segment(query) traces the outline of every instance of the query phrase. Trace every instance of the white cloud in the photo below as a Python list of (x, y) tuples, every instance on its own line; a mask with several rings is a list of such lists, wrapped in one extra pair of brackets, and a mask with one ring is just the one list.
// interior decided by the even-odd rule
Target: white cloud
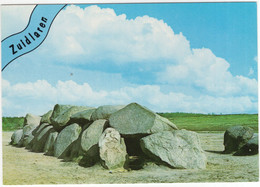
[[(113, 9), (102, 9), (97, 6), (90, 6), (83, 9), (77, 6), (72, 5), (61, 11), (55, 20), (50, 33), (44, 45), (48, 46), (49, 52), (56, 53), (62, 60), (70, 59), (70, 63), (91, 63), (105, 60), (106, 61), (112, 61), (117, 63), (146, 62), (157, 61), (161, 59), (168, 60), (181, 60), (186, 55), (190, 54), (190, 48), (189, 41), (181, 34), (175, 34), (171, 28), (164, 22), (148, 16), (138, 17), (134, 19), (126, 19), (126, 15), (116, 15)], [(78, 59), (75, 61), (71, 60), (71, 58)]]
[(59, 81), (55, 86), (51, 86), (46, 80), (39, 80), (32, 83), (30, 82), (11, 85), (7, 80), (2, 80), (3, 98), (3, 116), (7, 116), (18, 115), (23, 116), (27, 113), (34, 113), (39, 115), (43, 114), (52, 108), (56, 103), (93, 106), (98, 106), (106, 104), (127, 104), (133, 102), (137, 102), (157, 112), (177, 112), (182, 112), (223, 113), (242, 113), (248, 111), (252, 112), (257, 110), (257, 101), (253, 101), (249, 96), (227, 97), (214, 97), (206, 95), (202, 95), (198, 97), (173, 92), (163, 93), (158, 85), (144, 85), (133, 87), (123, 87), (119, 89), (111, 91), (101, 90), (93, 90), (88, 83), (78, 84), (73, 81), (64, 81), (66, 82)]
[[(189, 42), (182, 33), (177, 34), (163, 21), (148, 16), (138, 17), (134, 19), (127, 19), (125, 14), (117, 15), (112, 8), (102, 9), (97, 6), (89, 6), (84, 9), (72, 5), (61, 11), (54, 21), (49, 34), (42, 46), (32, 53), (19, 59), (24, 59), (24, 65), (17, 64), (21, 69), (13, 71), (22, 76), (27, 76), (31, 78), (31, 82), (13, 84), (11, 80), (13, 75), (9, 74), (9, 79), (2, 82), (3, 96), (3, 109), (4, 115), (23, 115), (28, 112), (34, 112), (38, 114), (42, 114), (51, 108), (55, 103), (97, 106), (107, 104), (124, 104), (132, 102), (138, 102), (156, 111), (166, 111), (216, 113), (234, 113), (257, 112), (257, 81), (244, 76), (234, 75), (229, 71), (230, 65), (225, 59), (217, 57), (210, 49), (191, 49)], [(128, 69), (123, 69), (124, 65), (133, 63), (143, 73), (149, 72), (156, 76), (150, 80), (149, 86), (141, 82), (130, 82), (125, 75)], [(99, 62), (103, 62), (95, 67), (93, 72), (90, 68), (87, 73), (83, 70), (74, 72), (75, 68), (73, 65), (92, 65)], [(65, 76), (74, 71), (73, 81), (57, 81), (69, 79)], [(5, 32), (10, 31), (13, 24), (3, 25)], [(14, 17), (9, 17), (10, 23), (15, 17), (16, 13), (8, 11), (4, 16), (12, 13)], [(145, 78), (141, 72), (134, 72), (133, 76)], [(51, 83), (45, 80), (37, 80), (43, 77), (53, 82)], [(111, 73), (116, 66), (119, 70)], [(176, 89), (180, 87), (188, 88), (183, 90)], [(110, 80), (112, 73), (115, 73), (111, 82)], [(28, 24), (24, 19), (20, 22)], [(164, 85), (166, 90), (161, 90)], [(29, 13), (29, 7), (25, 12)], [(55, 63), (55, 67), (49, 64)], [(33, 73), (26, 75), (28, 71)], [(8, 75), (6, 71), (4, 77)]]
[(230, 96), (238, 94), (247, 95), (247, 94), (257, 96), (257, 88), (258, 84), (255, 79), (250, 79), (246, 77), (242, 76), (234, 76), (230, 73), (229, 68), (229, 63), (225, 60), (221, 58), (215, 56), (210, 49), (206, 49), (193, 49), (191, 55), (185, 57), (184, 61), (180, 62), (176, 65), (168, 65), (164, 71), (157, 73), (158, 81), (162, 83), (166, 83), (174, 85), (182, 84), (195, 87), (202, 92), (212, 95), (217, 96)]
[(30, 16), (32, 11), (35, 6), (33, 5), (22, 5), (16, 6), (18, 5), (5, 5), (1, 6), (1, 34), (2, 40), (10, 35), (14, 34), (21, 31), (25, 29), (29, 21)]

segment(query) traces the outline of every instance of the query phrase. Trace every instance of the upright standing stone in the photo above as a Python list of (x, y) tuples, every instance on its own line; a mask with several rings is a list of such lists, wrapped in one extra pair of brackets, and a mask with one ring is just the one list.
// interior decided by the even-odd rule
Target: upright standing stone
[(58, 135), (55, 143), (54, 144), (54, 156), (59, 158), (73, 142), (77, 140), (79, 136), (81, 131), (81, 127), (78, 124), (74, 123), (64, 128)]
[(42, 152), (44, 151), (44, 147), (48, 137), (50, 133), (55, 132), (52, 126), (50, 125), (47, 126), (41, 130), (38, 134), (36, 134), (33, 140), (33, 142), (32, 151), (37, 152)]
[(178, 130), (174, 131), (166, 131), (153, 134), (145, 137), (140, 140), (141, 147), (145, 154), (156, 161), (162, 162), (174, 168), (187, 169), (204, 169), (206, 166), (206, 157), (204, 152), (201, 147), (199, 139), (197, 133), (185, 130)]
[(100, 138), (99, 143), (99, 149), (102, 166), (110, 170), (123, 168), (128, 166), (126, 166), (128, 160), (128, 156), (126, 151), (126, 147), (123, 138), (121, 138), (119, 132), (112, 128), (107, 128), (103, 133)]
[(47, 155), (52, 156), (54, 153), (54, 144), (58, 135), (58, 132), (54, 131), (52, 132), (50, 132), (50, 133), (45, 144), (44, 149), (44, 153)]
[(53, 110), (48, 111), (46, 114), (45, 113), (42, 117), (40, 123), (42, 124), (43, 123), (47, 123), (51, 124), (50, 118), (52, 114)]
[(29, 125), (38, 126), (40, 123), (41, 117), (36, 115), (31, 114), (27, 114), (24, 119), (24, 125), (23, 126)]
[(17, 130), (13, 133), (11, 137), (11, 141), (10, 144), (13, 145), (18, 145), (18, 144), (22, 137), (23, 133), (23, 129), (18, 129), (20, 130)]
[(131, 103), (122, 109), (112, 114), (109, 119), (110, 126), (116, 129), (120, 134), (125, 135), (131, 136), (138, 135), (147, 135), (152, 134), (157, 132), (175, 130), (177, 129), (177, 127), (167, 119), (162, 117), (148, 109), (136, 103)]

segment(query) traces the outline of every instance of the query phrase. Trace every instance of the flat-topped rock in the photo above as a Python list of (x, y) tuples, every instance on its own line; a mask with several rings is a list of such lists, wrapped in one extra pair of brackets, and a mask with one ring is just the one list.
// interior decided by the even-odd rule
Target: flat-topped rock
[(105, 106), (101, 106), (96, 109), (93, 113), (91, 117), (91, 120), (94, 121), (100, 119), (108, 119), (111, 115), (112, 114), (125, 107), (125, 105), (103, 105)]
[(56, 104), (53, 110), (53, 112), (50, 118), (51, 123), (56, 131), (60, 131), (69, 124), (67, 124), (69, 121), (71, 116), (74, 114), (87, 109), (89, 108), (84, 106), (80, 106), (62, 105)]
[(169, 131), (178, 129), (175, 124), (174, 124), (167, 119), (162, 117), (148, 109), (136, 103), (131, 103), (122, 109), (112, 114), (109, 119), (110, 126), (116, 129), (120, 134), (125, 135), (138, 135), (142, 134), (145, 135), (152, 134), (158, 132), (165, 131)]
[(78, 112), (74, 114), (70, 117), (70, 123), (76, 123), (82, 126), (83, 126), (91, 122), (91, 117), (93, 113), (96, 109), (95, 108), (92, 108), (88, 109)]

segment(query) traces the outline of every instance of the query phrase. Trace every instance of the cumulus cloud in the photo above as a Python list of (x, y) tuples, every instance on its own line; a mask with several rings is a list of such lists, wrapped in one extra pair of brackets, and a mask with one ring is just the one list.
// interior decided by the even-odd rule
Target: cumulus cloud
[(101, 105), (110, 104), (114, 105), (121, 104), (127, 104), (133, 102), (137, 102), (157, 112), (193, 112), (212, 113), (210, 112), (219, 113), (242, 113), (248, 111), (255, 111), (257, 108), (257, 101), (253, 101), (249, 96), (237, 97), (214, 97), (206, 95), (202, 95), (198, 97), (187, 95), (181, 93), (173, 92), (163, 93), (158, 85), (144, 85), (133, 87), (122, 87), (122, 88), (110, 91), (102, 90), (94, 90), (88, 83), (78, 84), (73, 81), (58, 81), (54, 87), (45, 80), (39, 80), (35, 82), (20, 83), (12, 85), (6, 80), (2, 80), (3, 96), (2, 101), (3, 109), (3, 116), (8, 116), (17, 115), (24, 116), (27, 112), (32, 112), (39, 115), (43, 114), (52, 108), (56, 103), (92, 106), (96, 107)]
[[(38, 67), (34, 71), (47, 70), (43, 77), (52, 73), (52, 84), (45, 80), (38, 80), (40, 76), (36, 75), (38, 79), (23, 83), (13, 83), (6, 80), (2, 81), (3, 98), (2, 99), (4, 115), (19, 114), (23, 115), (28, 112), (34, 111), (38, 114), (42, 114), (51, 108), (55, 103), (97, 106), (107, 104), (124, 104), (132, 102), (137, 102), (159, 112), (169, 112), (236, 113), (257, 112), (257, 80), (239, 75), (234, 75), (229, 71), (230, 65), (225, 59), (216, 56), (211, 50), (206, 48), (198, 49), (191, 49), (190, 43), (182, 33), (175, 33), (169, 25), (163, 21), (147, 16), (138, 17), (129, 20), (125, 14), (117, 15), (113, 9), (95, 6), (89, 6), (83, 9), (77, 6), (72, 5), (61, 11), (55, 20), (48, 36), (44, 43), (27, 60), (27, 67), (20, 72), (28, 72), (28, 67), (34, 66), (33, 59), (40, 61), (44, 68)], [(85, 78), (79, 81), (57, 81), (53, 78), (65, 73), (63, 67), (74, 69), (83, 65), (85, 66), (76, 76)], [(113, 72), (117, 75), (112, 82), (115, 86), (122, 78), (121, 85), (108, 89), (108, 81)], [(91, 84), (84, 70), (87, 66), (91, 72)], [(58, 71), (49, 67), (52, 62), (61, 67)], [(108, 75), (100, 76), (95, 72), (102, 72)], [(93, 82), (99, 84), (98, 88), (93, 86)], [(148, 84), (145, 80), (150, 79)], [(138, 82), (132, 81), (137, 79)], [(186, 89), (178, 89), (181, 87)]]
[(192, 54), (185, 57), (183, 61), (176, 65), (168, 65), (164, 71), (157, 73), (157, 78), (159, 82), (164, 83), (175, 85), (178, 84), (183, 84), (194, 87), (197, 89), (201, 90), (202, 93), (206, 93), (215, 96), (230, 96), (238, 94), (241, 95), (253, 95), (257, 96), (257, 81), (243, 76), (234, 76), (230, 73), (229, 68), (230, 64), (224, 59), (215, 56), (210, 49), (192, 49)]
[(190, 54), (189, 41), (181, 34), (175, 34), (171, 28), (163, 20), (159, 20), (148, 16), (138, 17), (134, 19), (127, 19), (125, 14), (120, 15), (116, 15), (113, 9), (105, 8), (102, 9), (97, 6), (89, 6), (84, 9), (73, 5), (60, 12), (53, 25), (51, 32), (46, 43), (49, 47), (49, 51), (52, 51), (62, 59), (73, 58), (78, 60), (76, 61), (69, 61), (76, 63), (90, 63), (102, 61), (111, 61), (118, 64), (136, 62), (146, 62), (157, 61), (158, 64), (160, 59), (168, 60), (181, 60), (186, 55)]

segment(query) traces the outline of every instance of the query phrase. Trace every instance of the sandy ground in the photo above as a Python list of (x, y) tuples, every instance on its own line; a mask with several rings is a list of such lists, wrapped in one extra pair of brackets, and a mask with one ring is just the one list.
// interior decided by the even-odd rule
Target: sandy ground
[(20, 184), (93, 184), (100, 183), (104, 184), (113, 183), (172, 183), (195, 182), (230, 182), (253, 181), (259, 181), (259, 176), (258, 155), (250, 156), (238, 156), (226, 155), (219, 153), (224, 150), (223, 141), (223, 133), (215, 133), (211, 132), (199, 133), (201, 140), (202, 147), (206, 152), (208, 160), (207, 168), (203, 170), (179, 169), (171, 169), (164, 166), (158, 166), (151, 163), (147, 165), (141, 170), (134, 170), (126, 172), (117, 172), (109, 173), (109, 171), (104, 169), (98, 164), (90, 168), (85, 168), (81, 167), (76, 163), (68, 162), (64, 162), (54, 157), (46, 156), (41, 153), (34, 153), (22, 148), (18, 148), (8, 145), (12, 132), (3, 132), (3, 139), (2, 143), (3, 153), (3, 184), (7, 185)]

